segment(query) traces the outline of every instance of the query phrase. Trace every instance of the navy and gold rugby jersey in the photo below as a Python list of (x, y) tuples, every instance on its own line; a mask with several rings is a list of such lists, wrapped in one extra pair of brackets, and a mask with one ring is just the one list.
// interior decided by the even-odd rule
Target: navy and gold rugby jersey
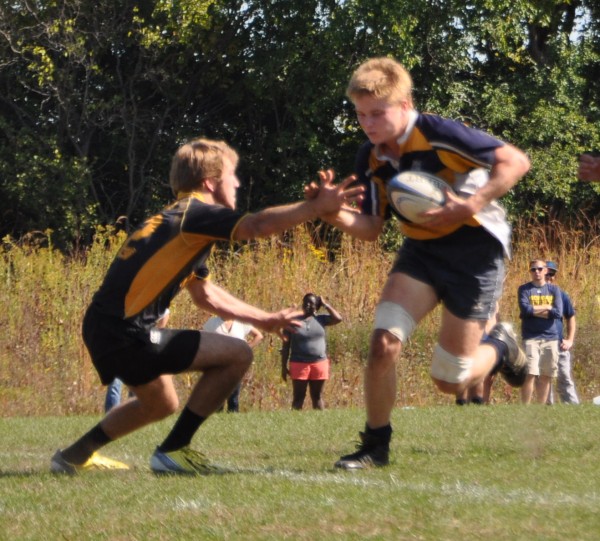
[(244, 214), (222, 206), (204, 203), (199, 192), (180, 194), (178, 201), (147, 220), (127, 238), (110, 267), (101, 286), (93, 297), (92, 305), (99, 313), (124, 319), (135, 326), (148, 329), (153, 326), (188, 279), (194, 276), (203, 279), (209, 274), (206, 262), (216, 241), (221, 240), (230, 240)]
[[(413, 111), (405, 134), (399, 139), (400, 149), (400, 159), (396, 162), (387, 157), (379, 155), (377, 146), (369, 142), (362, 145), (357, 154), (355, 168), (359, 184), (363, 184), (366, 189), (361, 207), (362, 214), (377, 215), (389, 219), (391, 211), (386, 194), (386, 183), (399, 172), (408, 170), (423, 171), (437, 175), (452, 186), (457, 182), (458, 176), (463, 176), (475, 169), (484, 168), (489, 169), (495, 164), (495, 150), (505, 144), (501, 141), (481, 131), (468, 127), (462, 123), (431, 114), (423, 114)], [(441, 237), (451, 233), (463, 225), (479, 226), (480, 224), (474, 217), (464, 223), (434, 230), (417, 224), (401, 222), (401, 231), (405, 236), (421, 240)]]

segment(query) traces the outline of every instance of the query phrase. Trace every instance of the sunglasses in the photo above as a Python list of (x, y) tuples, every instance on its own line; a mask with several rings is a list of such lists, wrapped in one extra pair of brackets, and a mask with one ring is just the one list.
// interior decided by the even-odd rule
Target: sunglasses
[(548, 272), (546, 276), (549, 277), (554, 277), (556, 273), (554, 272)]
[(547, 267), (532, 267), (531, 269), (530, 267), (530, 272), (542, 271)]

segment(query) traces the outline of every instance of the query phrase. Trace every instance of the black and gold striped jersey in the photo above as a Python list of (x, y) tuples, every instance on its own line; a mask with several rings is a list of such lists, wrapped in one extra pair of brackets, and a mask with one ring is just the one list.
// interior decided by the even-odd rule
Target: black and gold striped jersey
[(178, 200), (147, 220), (126, 239), (110, 267), (101, 286), (94, 296), (92, 304), (99, 313), (124, 319), (136, 327), (151, 328), (168, 307), (173, 299), (190, 278), (207, 279), (209, 274), (206, 262), (216, 241), (231, 240), (233, 233), (244, 214), (219, 205), (205, 203), (199, 191), (180, 195)]

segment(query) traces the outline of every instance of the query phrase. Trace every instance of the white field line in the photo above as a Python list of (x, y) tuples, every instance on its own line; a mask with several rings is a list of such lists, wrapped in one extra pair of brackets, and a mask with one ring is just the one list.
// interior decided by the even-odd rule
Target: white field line
[(526, 489), (517, 489), (504, 491), (495, 487), (488, 487), (478, 484), (469, 484), (458, 481), (452, 484), (414, 483), (402, 481), (395, 475), (390, 475), (387, 480), (382, 478), (374, 479), (368, 477), (368, 472), (345, 472), (325, 474), (312, 474), (281, 470), (242, 469), (239, 473), (249, 473), (282, 478), (296, 482), (310, 484), (350, 485), (392, 492), (415, 492), (446, 497), (451, 497), (460, 501), (485, 501), (500, 505), (511, 505), (518, 503), (550, 507), (559, 507), (570, 506), (588, 508), (597, 510), (600, 505), (600, 494), (596, 491), (571, 494), (553, 491), (548, 493), (542, 493)]
[[(267, 468), (229, 468), (225, 466), (226, 474), (246, 474), (285, 479), (304, 484), (357, 486), (395, 493), (402, 492), (416, 492), (443, 497), (451, 497), (460, 501), (485, 501), (500, 505), (511, 505), (517, 503), (550, 507), (562, 507), (567, 506), (597, 510), (600, 506), (600, 494), (596, 491), (577, 493), (567, 493), (556, 491), (543, 493), (519, 488), (505, 491), (495, 487), (489, 487), (479, 484), (469, 484), (458, 481), (452, 484), (412, 483), (401, 480), (394, 473), (385, 478), (371, 478), (368, 472), (334, 472), (315, 474), (286, 470), (278, 470)], [(175, 504), (177, 508), (193, 507), (197, 506), (201, 508), (210, 504), (200, 501), (186, 502), (182, 500)], [(24, 452), (17, 455), (20, 457), (39, 458), (39, 453)], [(13, 458), (14, 453), (0, 453), (0, 457)]]

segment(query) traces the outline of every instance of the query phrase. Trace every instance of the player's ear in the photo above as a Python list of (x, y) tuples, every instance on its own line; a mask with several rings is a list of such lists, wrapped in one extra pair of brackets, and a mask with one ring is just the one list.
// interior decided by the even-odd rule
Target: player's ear
[(208, 177), (201, 180), (201, 186), (208, 190), (209, 192), (214, 193), (219, 182), (219, 179), (212, 177)]

